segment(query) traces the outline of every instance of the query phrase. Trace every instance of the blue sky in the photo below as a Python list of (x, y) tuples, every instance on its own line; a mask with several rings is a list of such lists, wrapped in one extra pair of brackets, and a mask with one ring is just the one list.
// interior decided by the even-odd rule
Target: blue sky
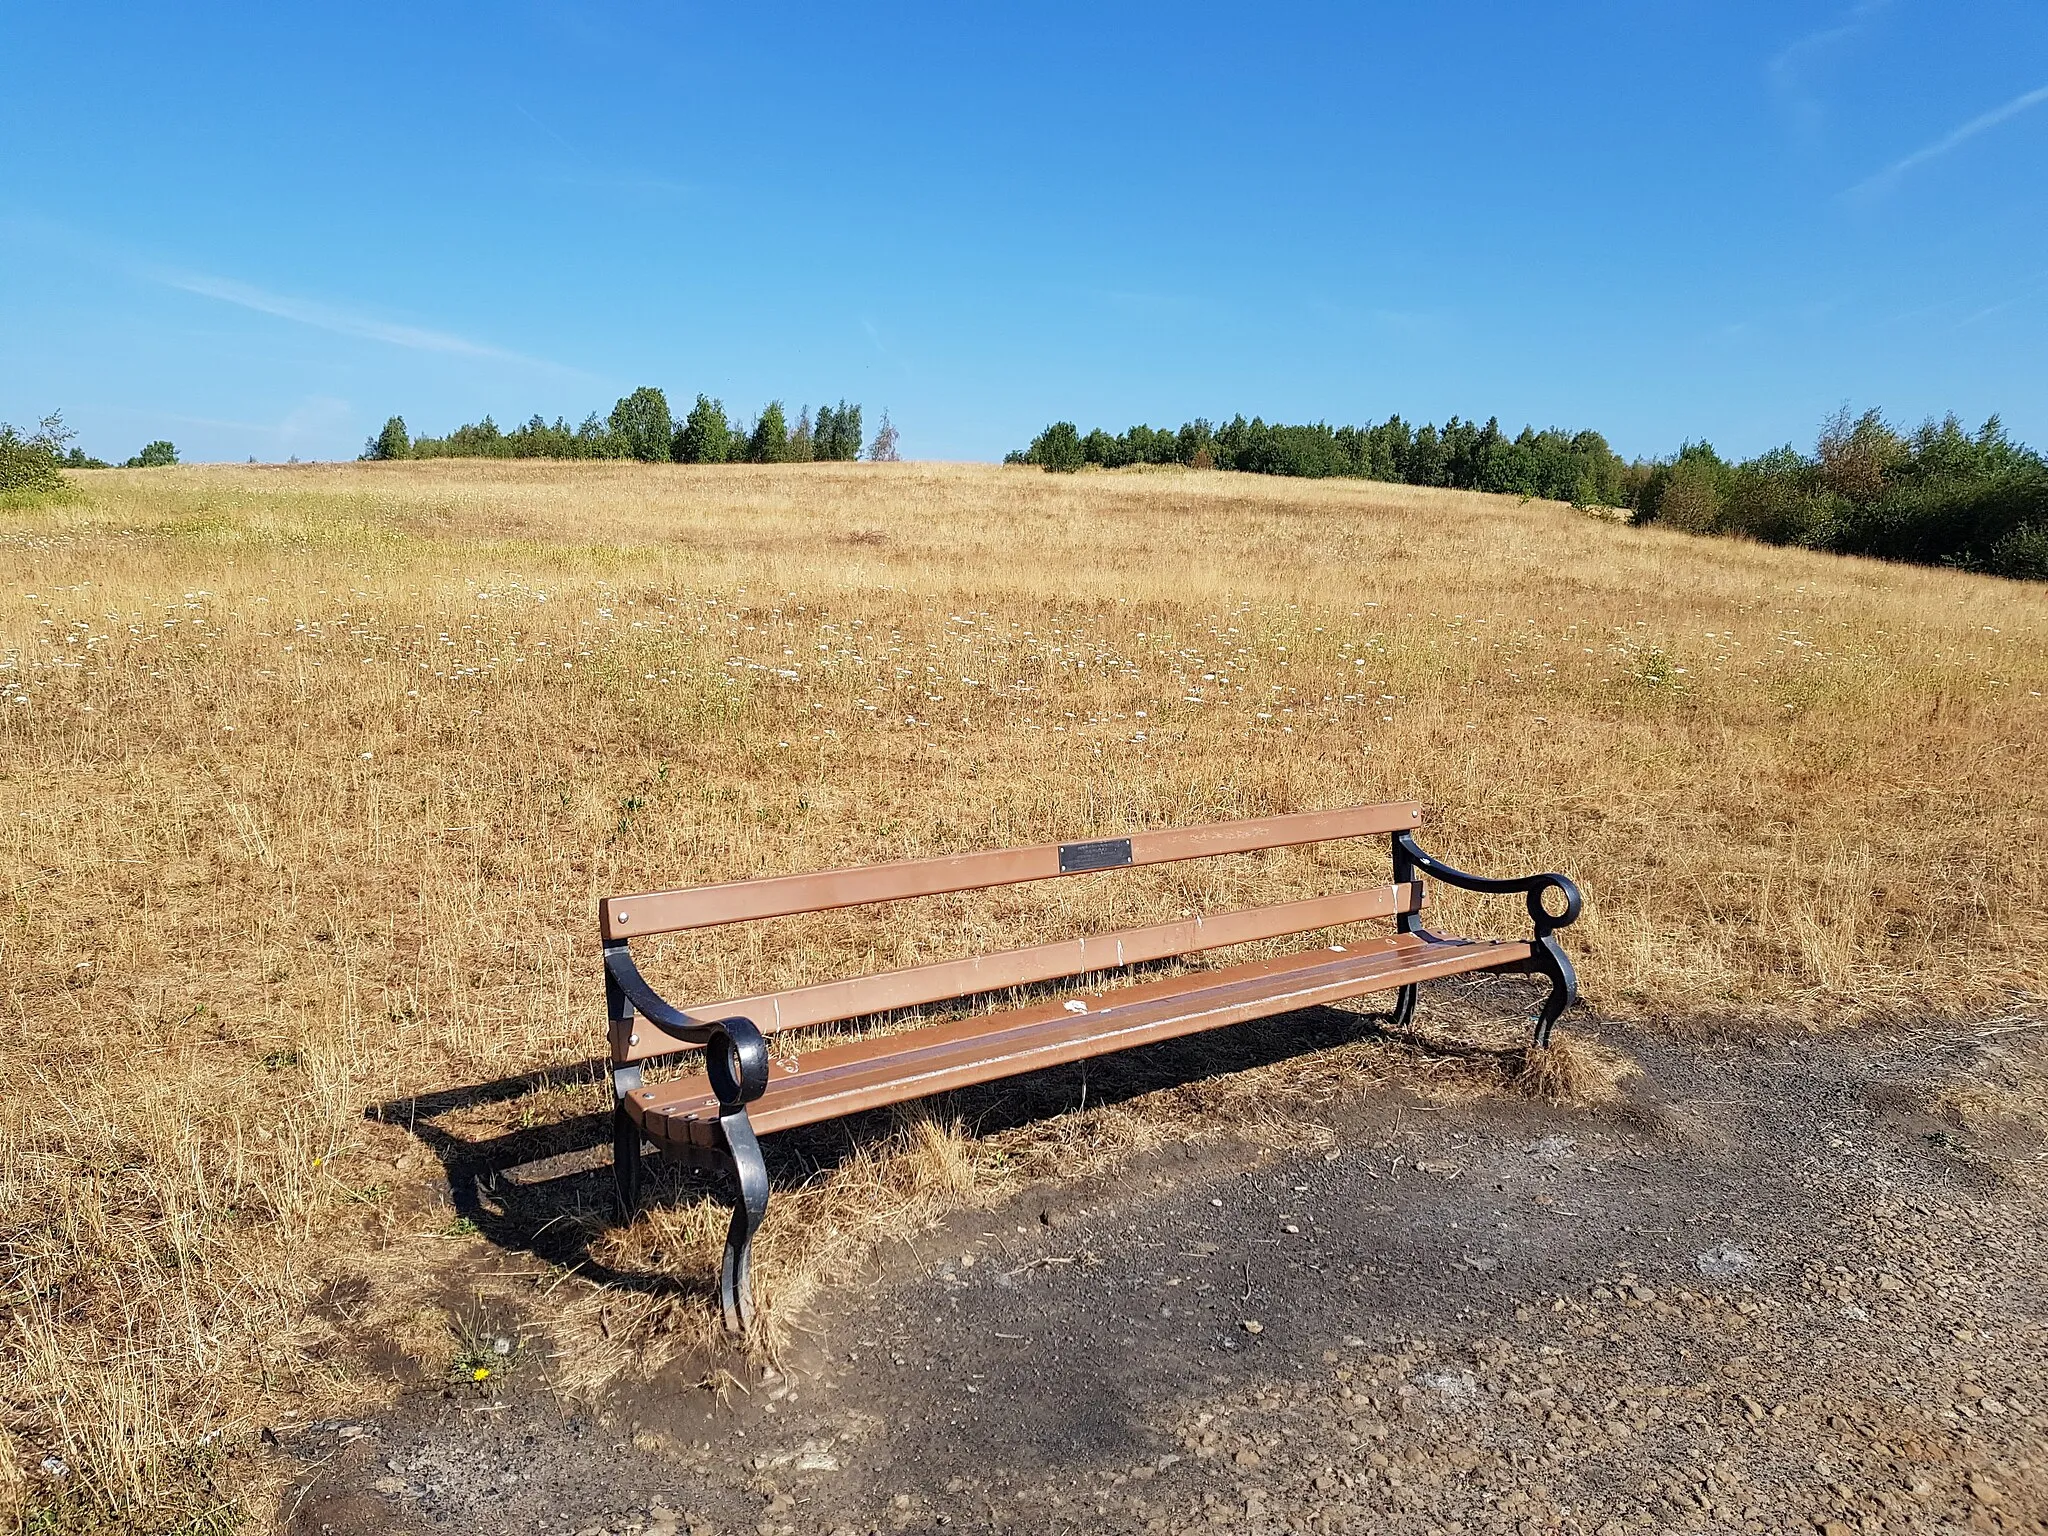
[(2048, 446), (2048, 9), (2036, 4), (1675, 4), (823, 8), (659, 6), (5, 6), (0, 119), (0, 418), (23, 423), (61, 406), (88, 451), (114, 458), (166, 436), (190, 459), (351, 457), (388, 413), (435, 432), (472, 418), (581, 417), (640, 383), (721, 396), (736, 413), (843, 397), (892, 412), (911, 457), (996, 458), (1055, 416), (1114, 427), (1243, 412), (1293, 420), (1497, 414), (1506, 425), (1598, 426), (1625, 454), (1668, 452), (1690, 436), (1742, 454), (1797, 440), (1845, 401), (1909, 421), (1950, 408)]

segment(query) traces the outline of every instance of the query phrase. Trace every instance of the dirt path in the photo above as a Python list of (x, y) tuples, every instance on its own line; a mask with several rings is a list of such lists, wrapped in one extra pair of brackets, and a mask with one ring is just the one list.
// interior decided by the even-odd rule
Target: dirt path
[(310, 1469), (295, 1531), (634, 1533), (875, 1530), (1064, 1531), (2048, 1531), (2048, 1150), (2038, 1118), (2048, 1027), (2017, 1018), (1978, 1028), (1791, 1044), (1683, 1047), (1614, 1035), (1645, 1067), (1624, 1104), (1597, 1114), (1498, 1101), (1445, 1110), (1373, 1095), (1341, 1108), (1341, 1151), (1228, 1166), (1212, 1154), (1135, 1169), (1117, 1186), (1042, 1194), (904, 1243), (875, 1287), (821, 1318), (805, 1365), (721, 1401), (678, 1380), (577, 1417), (538, 1391), (488, 1405), (430, 1398), (381, 1419), (314, 1427), (286, 1442)]

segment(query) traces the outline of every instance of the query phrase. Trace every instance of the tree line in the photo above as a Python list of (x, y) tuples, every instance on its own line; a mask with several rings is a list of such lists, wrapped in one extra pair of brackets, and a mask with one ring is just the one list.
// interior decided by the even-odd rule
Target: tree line
[(592, 413), (573, 429), (560, 416), (551, 424), (537, 413), (522, 426), (504, 431), (487, 415), (478, 423), (461, 425), (443, 437), (411, 435), (402, 417), (393, 415), (365, 445), (363, 460), (463, 457), (579, 459), (618, 459), (696, 464), (850, 461), (894, 462), (899, 458), (898, 433), (885, 410), (873, 439), (863, 446), (862, 406), (845, 402), (800, 410), (792, 426), (780, 401), (771, 401), (751, 423), (728, 417), (723, 401), (699, 393), (687, 416), (676, 420), (663, 390), (645, 385), (618, 400), (607, 418)]
[(1070, 422), (1053, 423), (1026, 449), (1009, 453), (1005, 462), (1038, 464), (1066, 472), (1091, 464), (1112, 468), (1135, 464), (1168, 464), (1312, 478), (1340, 476), (1605, 504), (1624, 493), (1625, 464), (1599, 433), (1527, 429), (1510, 440), (1494, 418), (1481, 425), (1454, 417), (1443, 425), (1412, 426), (1397, 415), (1373, 427), (1331, 427), (1326, 423), (1292, 426), (1239, 416), (1219, 427), (1202, 418), (1172, 430), (1136, 426), (1114, 436), (1100, 428), (1083, 435)]
[(1493, 418), (1482, 425), (1459, 419), (1413, 427), (1396, 415), (1372, 427), (1290, 426), (1239, 416), (1219, 427), (1202, 418), (1170, 430), (1135, 425), (1118, 435), (1057, 421), (1005, 460), (1057, 471), (1167, 464), (1308, 477), (1341, 476), (1545, 498), (1628, 510), (1634, 522), (1901, 561), (1948, 565), (2024, 579), (2048, 580), (2048, 458), (2012, 440), (1995, 415), (1973, 434), (1953, 414), (1906, 432), (1873, 411), (1854, 416), (1845, 408), (1824, 424), (1811, 454), (1788, 445), (1747, 460), (1727, 461), (1705, 442), (1687, 443), (1669, 458), (1624, 460), (1599, 432), (1525, 428), (1511, 439)]
[[(44, 416), (33, 431), (25, 432), (8, 423), (0, 423), (0, 492), (45, 493), (62, 489), (61, 470), (110, 468), (108, 461), (89, 456), (72, 444), (75, 434), (64, 425), (60, 411)], [(153, 441), (123, 463), (125, 468), (153, 468), (178, 463), (177, 449), (167, 440)]]

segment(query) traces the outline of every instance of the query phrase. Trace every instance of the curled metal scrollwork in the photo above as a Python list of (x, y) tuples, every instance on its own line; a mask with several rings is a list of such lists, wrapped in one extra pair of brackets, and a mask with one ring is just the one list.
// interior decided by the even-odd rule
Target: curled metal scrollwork
[(691, 1017), (664, 1000), (640, 973), (625, 941), (613, 941), (605, 945), (604, 960), (607, 976), (628, 1016), (642, 1019), (682, 1044), (704, 1046), (706, 1053), (706, 1069), (714, 1092), (722, 1108), (733, 1108), (759, 1099), (768, 1084), (769, 1054), (764, 1035), (750, 1019), (737, 1016), (709, 1022)]
[(658, 994), (640, 973), (624, 940), (615, 940), (604, 944), (604, 962), (607, 978), (626, 1005), (626, 1018), (636, 1014), (681, 1043), (694, 1045), (706, 1045), (722, 1026), (692, 1018), (671, 1005)]
[[(1448, 865), (1421, 849), (1409, 832), (1401, 832), (1394, 835), (1394, 843), (1410, 869), (1420, 871), (1453, 886), (1483, 894), (1522, 894), (1539, 939), (1576, 921), (1583, 908), (1583, 897), (1575, 882), (1560, 873), (1546, 872), (1521, 877), (1499, 878), (1474, 875)], [(1551, 889), (1563, 893), (1566, 908), (1560, 916), (1547, 911), (1544, 897)]]
[(751, 1020), (741, 1016), (719, 1020), (706, 1044), (706, 1065), (710, 1083), (722, 1108), (734, 1108), (756, 1100), (766, 1091), (770, 1056), (764, 1035)]

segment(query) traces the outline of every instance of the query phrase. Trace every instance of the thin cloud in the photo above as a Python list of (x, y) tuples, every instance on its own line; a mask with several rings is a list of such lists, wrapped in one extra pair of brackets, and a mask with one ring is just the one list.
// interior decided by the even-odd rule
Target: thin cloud
[(1906, 156), (1849, 190), (1848, 197), (1861, 200), (1874, 199), (1889, 191), (1908, 173), (1947, 154), (1974, 137), (2048, 100), (2048, 85), (2027, 92), (1963, 124), (1938, 140)]
[(560, 174), (548, 179), (551, 185), (590, 191), (667, 198), (692, 197), (699, 190), (695, 184), (670, 178), (627, 174)]
[(396, 323), (344, 310), (324, 303), (277, 294), (227, 278), (159, 268), (146, 274), (154, 281), (168, 287), (335, 333), (374, 341), (411, 350), (512, 362), (532, 367), (560, 368), (555, 364), (442, 331)]
[(1801, 133), (1809, 139), (1818, 133), (1826, 113), (1805, 79), (1807, 66), (1863, 31), (1869, 21), (1888, 8), (1891, 0), (1863, 0), (1834, 24), (1797, 38), (1772, 57), (1766, 69), (1773, 87)]
[(572, 154), (575, 155), (579, 153), (573, 145), (557, 131), (538, 117), (521, 103), (512, 102), (513, 109)]

